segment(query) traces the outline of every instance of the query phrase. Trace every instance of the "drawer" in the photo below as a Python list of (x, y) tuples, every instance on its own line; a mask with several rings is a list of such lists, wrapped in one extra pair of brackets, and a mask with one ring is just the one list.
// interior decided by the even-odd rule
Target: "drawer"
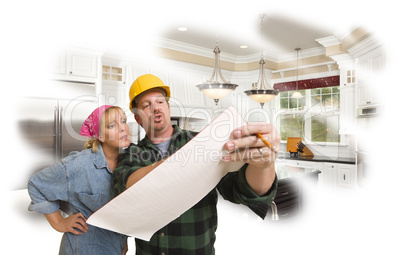
[(285, 164), (289, 166), (303, 167), (314, 168), (320, 168), (320, 163), (318, 162), (314, 162), (306, 160), (286, 160), (286, 162)]

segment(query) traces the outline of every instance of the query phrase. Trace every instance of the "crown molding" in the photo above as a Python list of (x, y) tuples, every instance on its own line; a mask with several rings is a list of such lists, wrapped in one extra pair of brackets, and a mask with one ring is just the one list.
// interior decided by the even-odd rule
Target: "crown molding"
[(355, 24), (355, 25), (348, 27), (339, 28), (335, 31), (334, 31), (333, 35), (341, 41), (351, 34), (353, 31), (362, 26), (360, 25), (362, 24)]
[(333, 65), (337, 63), (334, 61), (327, 61), (329, 62), (325, 62), (313, 64), (308, 65), (300, 66), (297, 68), (295, 67), (283, 69), (277, 70), (272, 71), (272, 73), (278, 73), (290, 71), (296, 70), (300, 70), (310, 68), (319, 66), (323, 66), (326, 65), (327, 67)]
[(375, 35), (372, 35), (367, 38), (359, 43), (351, 47), (348, 51), (353, 57), (357, 58), (368, 53), (373, 51), (375, 49), (382, 46), (383, 44), (381, 40)]
[(314, 40), (316, 41), (325, 47), (327, 47), (340, 44), (343, 42), (336, 37), (337, 36), (332, 35), (327, 37), (321, 38)]
[[(323, 55), (325, 55), (325, 48), (321, 46), (317, 47), (311, 48), (310, 49), (300, 50), (299, 54), (299, 58), (305, 58)], [(296, 53), (294, 52), (290, 52), (292, 53), (288, 53), (280, 55), (277, 59), (277, 63), (285, 62), (289, 61), (293, 61), (297, 59)]]
[[(191, 44), (181, 42), (173, 40), (160, 37), (158, 37), (155, 41), (154, 46), (168, 49), (187, 53), (201, 56), (209, 58), (214, 58), (214, 54), (213, 49), (209, 48), (202, 47)], [(222, 52), (220, 54), (220, 60), (225, 61), (231, 62), (235, 63), (238, 57), (234, 55)]]
[[(158, 37), (155, 42), (154, 46), (168, 49), (187, 53), (205, 57), (210, 58), (214, 58), (213, 49), (198, 46), (169, 39)], [(222, 61), (226, 61), (234, 63), (249, 63), (257, 61), (261, 58), (261, 53), (257, 53), (243, 56), (238, 56), (222, 52), (221, 51), (220, 58)], [(293, 52), (284, 54), (279, 54), (272, 51), (263, 51), (264, 59), (270, 61), (278, 63), (283, 62), (295, 60), (297, 58)], [(313, 48), (302, 50), (300, 52), (303, 58), (307, 57), (311, 57), (325, 54), (325, 48), (321, 46)]]
[(353, 63), (354, 61), (354, 60), (353, 56), (349, 53), (341, 53), (343, 54), (339, 54), (330, 56), (333, 60), (335, 60), (338, 65)]

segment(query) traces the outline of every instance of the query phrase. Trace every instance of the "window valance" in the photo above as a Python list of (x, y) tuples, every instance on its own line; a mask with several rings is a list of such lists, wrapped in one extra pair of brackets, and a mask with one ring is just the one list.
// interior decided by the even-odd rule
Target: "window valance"
[[(336, 76), (324, 77), (320, 78), (301, 80), (298, 81), (298, 88), (299, 90), (312, 89), (326, 87), (340, 86), (340, 76), (338, 75)], [(273, 87), (275, 90), (279, 90), (280, 92), (287, 91), (291, 91), (296, 90), (296, 81), (290, 81), (292, 82), (275, 83)]]

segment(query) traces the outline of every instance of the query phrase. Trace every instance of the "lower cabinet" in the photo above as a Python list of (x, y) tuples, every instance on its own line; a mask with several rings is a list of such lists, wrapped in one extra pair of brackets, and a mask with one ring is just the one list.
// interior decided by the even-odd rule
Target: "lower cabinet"
[(352, 189), (357, 187), (357, 172), (355, 164), (348, 164), (328, 163), (324, 163), (322, 171), (320, 178), (320, 186), (323, 188), (348, 189)]
[(305, 160), (285, 160), (281, 163), (288, 166), (299, 167), (307, 167), (314, 168), (320, 171), (318, 182), (320, 188), (345, 189), (353, 189), (357, 187), (357, 170), (355, 164), (340, 163), (326, 162), (317, 162)]

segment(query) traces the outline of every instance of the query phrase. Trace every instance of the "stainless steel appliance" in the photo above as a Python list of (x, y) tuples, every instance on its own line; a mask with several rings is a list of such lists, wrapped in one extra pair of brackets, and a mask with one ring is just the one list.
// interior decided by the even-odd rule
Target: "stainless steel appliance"
[(79, 151), (83, 149), (86, 138), (79, 135), (82, 123), (97, 106), (95, 83), (77, 83), (62, 81), (52, 81), (50, 90), (37, 93), (33, 96), (21, 97), (17, 99), (17, 124), (23, 143), (21, 147), (21, 160), (29, 162), (20, 162), (16, 168), (18, 178), (13, 185), (14, 189), (25, 189), (30, 176), (36, 172), (58, 162), (61, 158), (65, 157), (72, 151)]

